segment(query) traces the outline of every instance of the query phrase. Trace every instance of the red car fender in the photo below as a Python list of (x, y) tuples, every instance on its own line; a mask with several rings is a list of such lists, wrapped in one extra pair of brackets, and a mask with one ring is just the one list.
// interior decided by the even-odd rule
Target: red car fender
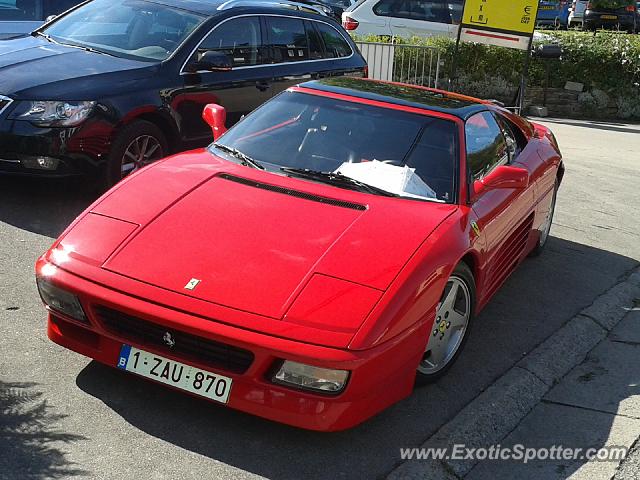
[(483, 250), (483, 236), (476, 234), (472, 227), (475, 215), (470, 208), (461, 207), (444, 221), (436, 229), (425, 241), (407, 263), (353, 338), (349, 347), (356, 350), (370, 348), (388, 341), (408, 330), (426, 327), (429, 331), (435, 318), (435, 311), (444, 290), (447, 281), (455, 268), (465, 258), (477, 278), (476, 283), (481, 282), (481, 274)]

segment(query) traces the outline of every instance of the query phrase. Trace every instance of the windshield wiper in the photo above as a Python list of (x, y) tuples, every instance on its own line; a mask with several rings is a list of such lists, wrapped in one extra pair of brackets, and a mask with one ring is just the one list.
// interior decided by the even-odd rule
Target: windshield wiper
[(257, 169), (263, 170), (266, 168), (256, 160), (237, 149), (229, 146), (217, 143), (214, 143), (213, 146), (232, 155), (233, 156), (241, 160), (241, 164), (244, 166), (251, 167)]
[(56, 43), (51, 37), (50, 35), (43, 33), (39, 31), (35, 31), (30, 34), (33, 36), (40, 36), (44, 38), (51, 43)]
[(344, 187), (367, 193), (390, 197), (400, 197), (396, 194), (385, 190), (359, 181), (350, 177), (345, 176), (339, 173), (319, 171), (307, 169), (283, 167), (281, 171), (290, 175), (314, 180), (340, 187)]
[(39, 31), (36, 31), (31, 34), (33, 36), (40, 36), (44, 38), (51, 43), (54, 43), (60, 45), (68, 46), (73, 48), (77, 48), (88, 52), (100, 54), (118, 58), (117, 56), (104, 51), (93, 48), (88, 46), (62, 42), (54, 39), (49, 35)]
[(82, 49), (86, 51), (91, 53), (95, 53), (117, 58), (117, 56), (106, 52), (101, 50), (96, 49), (94, 48), (82, 45), (75, 45), (69, 44), (69, 46), (71, 46)]

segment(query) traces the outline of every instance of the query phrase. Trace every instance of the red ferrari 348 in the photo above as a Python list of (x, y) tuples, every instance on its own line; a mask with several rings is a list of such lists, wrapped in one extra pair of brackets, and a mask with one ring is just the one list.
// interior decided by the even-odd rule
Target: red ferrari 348
[(48, 310), (48, 335), (54, 342), (98, 361), (236, 409), (303, 428), (328, 431), (350, 428), (410, 394), (415, 384), (435, 381), (452, 366), (466, 342), (475, 316), (525, 257), (541, 253), (547, 242), (564, 167), (555, 137), (549, 130), (488, 102), (437, 90), (352, 78), (336, 78), (310, 82), (288, 89), (226, 131), (223, 108), (210, 104), (203, 115), (213, 128), (215, 141), (209, 148), (168, 157), (126, 178), (82, 213), (36, 264), (37, 285)]

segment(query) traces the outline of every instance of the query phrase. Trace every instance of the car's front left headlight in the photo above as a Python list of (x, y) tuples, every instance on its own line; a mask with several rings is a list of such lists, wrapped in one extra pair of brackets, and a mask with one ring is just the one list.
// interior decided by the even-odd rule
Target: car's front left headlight
[(272, 382), (306, 390), (310, 390), (330, 394), (339, 394), (345, 387), (349, 376), (349, 372), (344, 370), (337, 370), (322, 368), (291, 361), (286, 360), (281, 363), (280, 367), (272, 378)]
[(72, 101), (68, 102), (60, 101), (28, 101), (19, 106), (14, 114), (16, 120), (28, 121), (37, 126), (46, 127), (73, 127), (77, 126), (86, 120), (96, 106), (96, 101)]

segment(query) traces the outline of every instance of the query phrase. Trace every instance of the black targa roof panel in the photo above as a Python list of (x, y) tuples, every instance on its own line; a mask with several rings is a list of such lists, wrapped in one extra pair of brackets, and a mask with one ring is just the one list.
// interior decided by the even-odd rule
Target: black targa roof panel
[(477, 112), (487, 110), (487, 105), (433, 90), (405, 85), (348, 77), (334, 77), (305, 83), (300, 86), (307, 88), (341, 94), (367, 99), (446, 113), (465, 119)]

